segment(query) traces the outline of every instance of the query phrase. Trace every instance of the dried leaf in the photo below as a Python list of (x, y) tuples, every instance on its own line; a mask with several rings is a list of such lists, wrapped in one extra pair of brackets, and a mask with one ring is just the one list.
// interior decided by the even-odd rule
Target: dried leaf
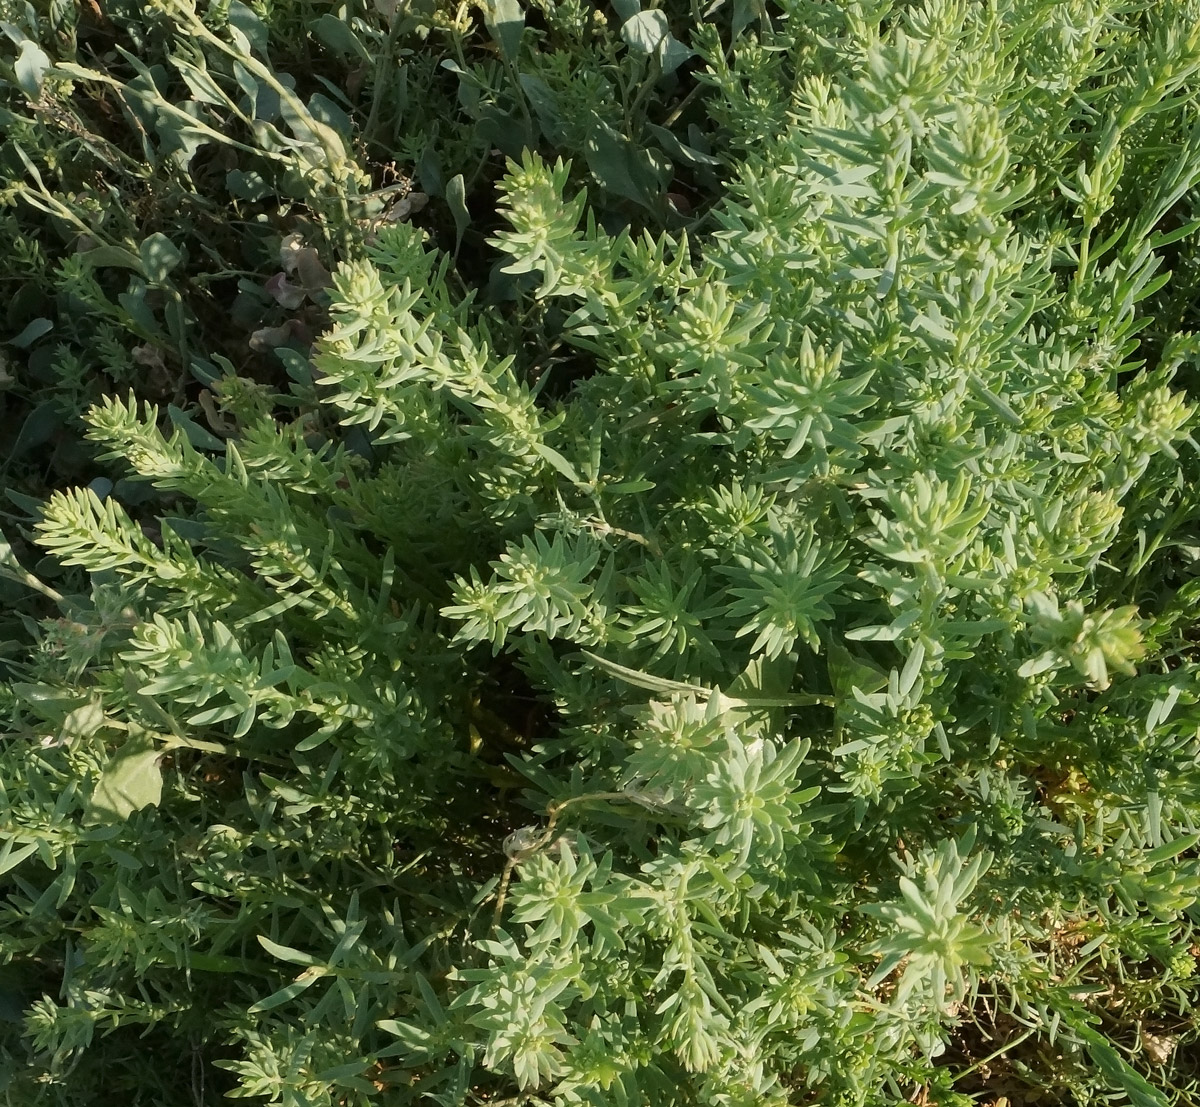
[(329, 272), (321, 263), (315, 249), (308, 248), (300, 251), (297, 256), (297, 273), (308, 295), (325, 290), (332, 284), (332, 278)]
[(137, 365), (161, 372), (166, 372), (166, 366), (161, 353), (156, 347), (147, 344), (133, 347), (130, 352), (133, 360)]
[(1156, 1035), (1143, 1028), (1140, 1032), (1141, 1043), (1146, 1054), (1154, 1065), (1165, 1065), (1170, 1059), (1179, 1041), (1178, 1035)]
[(263, 328), (254, 331), (249, 340), (249, 347), (257, 352), (268, 352), (297, 340), (307, 344), (311, 341), (311, 335), (305, 325), (299, 319), (290, 319), (280, 326)]
[(306, 298), (306, 292), (303, 287), (290, 283), (287, 278), (287, 274), (280, 272), (271, 277), (265, 284), (265, 291), (278, 303), (285, 308), (290, 310), (298, 308)]
[(329, 287), (332, 282), (331, 274), (321, 263), (315, 248), (304, 246), (303, 236), (292, 233), (283, 240), (280, 251), (280, 263), (286, 275), (296, 274), (305, 291), (309, 294), (320, 292)]

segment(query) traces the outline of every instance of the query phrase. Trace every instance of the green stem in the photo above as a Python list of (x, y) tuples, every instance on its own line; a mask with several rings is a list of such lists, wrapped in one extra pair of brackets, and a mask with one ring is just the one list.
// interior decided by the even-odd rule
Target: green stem
[(1037, 1028), (1031, 1028), (1013, 1041), (1007, 1042), (991, 1054), (955, 1075), (954, 1082), (958, 1082), (970, 1074), (986, 1066), (1015, 1048), (1034, 1034)]
[(56, 604), (60, 603), (65, 599), (63, 595), (14, 562), (0, 565), (0, 575), (22, 584), (38, 592)]
[(375, 81), (373, 86), (371, 107), (362, 134), (364, 147), (369, 148), (382, 102), (385, 88), (390, 87), (391, 82), (390, 78), (386, 78), (388, 64), (393, 60), (393, 51), (398, 39), (402, 21), (400, 17), (400, 6), (398, 5), (392, 16), (385, 46), (376, 63)]

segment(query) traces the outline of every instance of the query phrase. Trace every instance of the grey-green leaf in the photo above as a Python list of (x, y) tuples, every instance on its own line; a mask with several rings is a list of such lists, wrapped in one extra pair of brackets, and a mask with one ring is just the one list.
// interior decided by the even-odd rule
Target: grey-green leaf
[(492, 0), (491, 9), (490, 32), (500, 48), (502, 54), (507, 61), (514, 61), (518, 55), (521, 42), (525, 27), (525, 15), (518, 0)]
[(228, 10), (228, 18), (231, 28), (235, 30), (261, 55), (266, 56), (269, 45), (269, 32), (261, 18), (246, 4), (240, 0), (232, 0)]
[(470, 217), (465, 198), (465, 182), (462, 174), (458, 174), (448, 182), (445, 187), (446, 199), (454, 219), (456, 230), (455, 254), (460, 248), (464, 233), (470, 222)]
[(140, 258), (128, 250), (121, 247), (109, 245), (102, 245), (83, 252), (77, 256), (81, 261), (93, 267), (118, 267), (131, 269), (139, 273), (143, 272), (143, 264)]
[(658, 45), (657, 54), (663, 75), (671, 74), (694, 55), (694, 51), (686, 46), (672, 35), (668, 33)]
[(652, 209), (659, 184), (646, 152), (635, 147), (625, 136), (603, 123), (596, 123), (588, 135), (585, 146), (585, 155), (590, 171), (605, 190), (612, 194), (626, 198)]
[(371, 63), (372, 59), (369, 52), (345, 20), (339, 18), (327, 12), (309, 26), (322, 43), (341, 54), (356, 57)]
[(33, 40), (27, 39), (21, 45), (20, 52), (14, 64), (14, 73), (21, 89), (32, 99), (40, 98), (45, 71), (52, 65), (48, 56)]
[(49, 318), (40, 317), (29, 322), (18, 335), (9, 340), (9, 344), (25, 350), (35, 341), (50, 331), (54, 327), (52, 322)]
[(104, 769), (92, 795), (84, 820), (88, 824), (125, 820), (136, 811), (148, 806), (155, 806), (161, 801), (163, 781), (159, 762), (160, 750), (148, 735), (135, 734), (113, 755)]
[(172, 271), (176, 268), (182, 259), (181, 253), (163, 233), (156, 232), (141, 242), (139, 249), (139, 253), (146, 278), (153, 283), (159, 284), (164, 282)]
[(631, 49), (646, 56), (651, 56), (656, 52), (659, 46), (669, 35), (669, 27), (666, 15), (660, 10), (638, 12), (624, 22), (621, 28), (622, 37)]
[(1124, 1060), (1104, 1037), (1089, 1026), (1076, 1025), (1072, 1027), (1084, 1041), (1093, 1061), (1110, 1087), (1123, 1091), (1135, 1107), (1168, 1107), (1168, 1102), (1161, 1092), (1148, 1083), (1145, 1078)]

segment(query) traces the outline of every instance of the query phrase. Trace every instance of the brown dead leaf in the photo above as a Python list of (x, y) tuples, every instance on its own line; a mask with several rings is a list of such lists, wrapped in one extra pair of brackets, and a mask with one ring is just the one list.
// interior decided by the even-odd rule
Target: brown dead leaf
[(290, 311), (299, 307), (305, 301), (307, 294), (305, 288), (288, 281), (287, 273), (279, 272), (266, 281), (264, 287), (266, 292), (279, 304)]
[(311, 334), (303, 322), (297, 319), (289, 319), (280, 326), (261, 328), (253, 332), (249, 339), (249, 347), (256, 352), (268, 352), (297, 340), (304, 344), (310, 344), (312, 339)]
[(280, 263), (286, 275), (296, 275), (307, 294), (318, 293), (329, 287), (332, 282), (331, 274), (321, 263), (316, 249), (304, 245), (303, 237), (298, 234), (291, 234), (282, 241), (280, 252)]
[(1140, 1040), (1147, 1056), (1154, 1065), (1165, 1065), (1170, 1059), (1179, 1041), (1178, 1035), (1155, 1035), (1142, 1026), (1140, 1033)]

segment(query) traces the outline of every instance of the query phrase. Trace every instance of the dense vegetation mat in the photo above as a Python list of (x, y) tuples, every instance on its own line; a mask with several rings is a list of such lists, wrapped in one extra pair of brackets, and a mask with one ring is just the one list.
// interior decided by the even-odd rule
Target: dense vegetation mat
[(1200, 3), (1075, 0), (584, 5), (573, 0), (477, 4), (7, 3), (1, 240), (10, 260), (0, 420), (6, 430), (0, 772), (0, 1093), (10, 1105), (217, 1104), (227, 1095), (294, 1107), (342, 1105), (1194, 1104), (1200, 1096), (1196, 921), (1200, 921), (1200, 687), (1195, 622), (1200, 480), (1195, 431), (1200, 153)]

